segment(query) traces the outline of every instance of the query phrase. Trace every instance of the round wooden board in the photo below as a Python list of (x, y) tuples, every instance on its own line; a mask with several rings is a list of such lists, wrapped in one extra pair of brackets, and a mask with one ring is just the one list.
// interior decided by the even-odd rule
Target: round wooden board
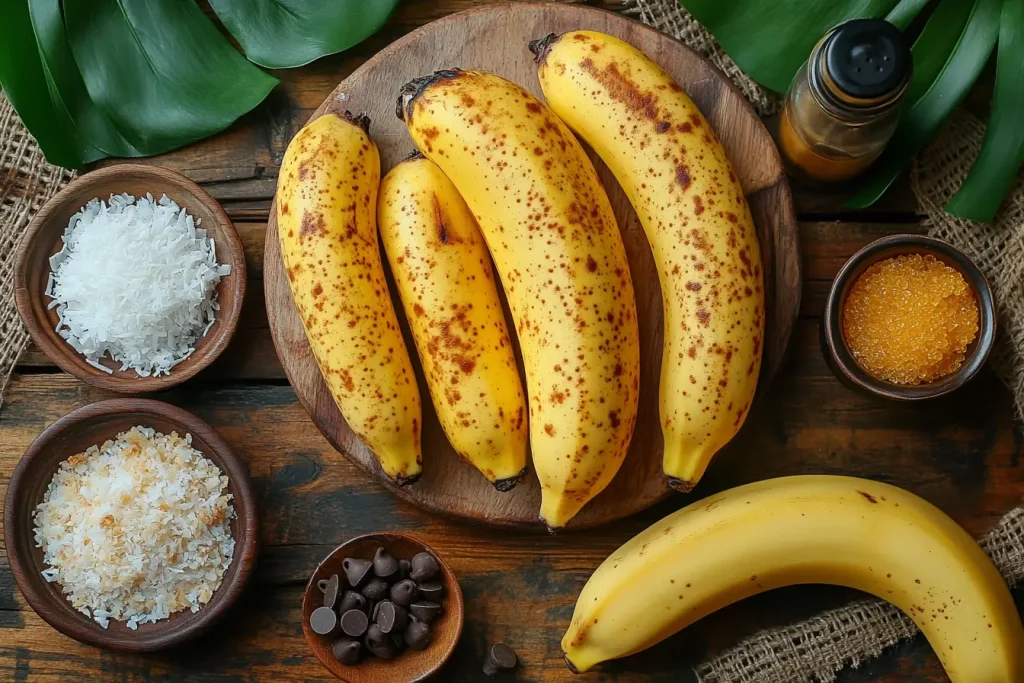
[[(801, 290), (800, 263), (797, 225), (789, 187), (774, 142), (748, 103), (717, 69), (677, 41), (635, 21), (605, 11), (573, 5), (521, 2), (492, 5), (452, 15), (420, 28), (385, 48), (344, 80), (313, 115), (346, 110), (370, 115), (372, 136), (381, 150), (382, 175), (415, 148), (402, 122), (395, 117), (395, 102), (400, 87), (411, 79), (442, 68), (457, 67), (487, 70), (514, 81), (540, 96), (540, 89), (528, 41), (550, 34), (579, 29), (599, 30), (630, 42), (664, 67), (695, 101), (721, 139), (741, 181), (758, 228), (766, 280), (766, 333), (759, 391), (763, 390), (780, 366), (798, 312)], [(544, 528), (538, 521), (540, 488), (532, 472), (510, 493), (499, 493), (452, 449), (437, 420), (414, 353), (423, 401), (423, 476), (417, 484), (399, 489), (386, 478), (373, 455), (347, 426), (322, 379), (294, 305), (281, 257), (273, 209), (267, 228), (264, 278), (269, 322), (279, 357), (301, 403), (333, 446), (402, 498), (433, 512), (495, 525)], [(670, 494), (661, 471), (662, 439), (657, 410), (662, 340), (662, 296), (649, 246), (633, 209), (604, 163), (591, 154), (609, 195), (622, 231), (637, 297), (641, 350), (641, 393), (638, 419), (629, 454), (613, 482), (572, 520), (570, 528), (591, 527), (619, 519), (649, 507)], [(401, 305), (392, 288), (395, 307), (402, 319)], [(408, 347), (415, 348), (405, 329)]]

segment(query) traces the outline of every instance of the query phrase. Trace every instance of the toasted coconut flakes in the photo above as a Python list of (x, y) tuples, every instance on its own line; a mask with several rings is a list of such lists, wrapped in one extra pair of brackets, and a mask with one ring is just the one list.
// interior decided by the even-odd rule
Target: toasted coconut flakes
[(168, 617), (172, 613), (186, 609), (196, 612), (211, 600), (231, 562), (235, 543), (230, 532), (230, 521), (234, 516), (231, 494), (227, 493), (228, 479), (217, 466), (191, 446), (191, 435), (164, 435), (140, 426), (67, 459), (59, 468), (34, 513), (36, 546), (43, 548), (45, 568), (41, 573), (45, 580), (59, 583), (71, 605), (107, 629), (110, 619), (124, 621), (129, 629)]

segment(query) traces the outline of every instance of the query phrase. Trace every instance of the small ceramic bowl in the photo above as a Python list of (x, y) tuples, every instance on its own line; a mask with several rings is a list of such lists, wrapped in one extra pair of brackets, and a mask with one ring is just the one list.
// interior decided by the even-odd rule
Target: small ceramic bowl
[[(59, 419), (42, 432), (23, 455), (10, 480), (4, 504), (4, 538), (12, 573), (25, 601), (53, 628), (83, 643), (110, 650), (133, 653), (150, 652), (175, 646), (202, 633), (215, 623), (240, 596), (254, 566), (259, 542), (256, 498), (245, 464), (233, 455), (228, 445), (208, 424), (184, 410), (158, 401), (126, 398), (103, 401), (80, 408)], [(60, 464), (68, 458), (138, 425), (150, 427), (162, 433), (192, 434), (192, 445), (219, 467), (229, 480), (228, 487), (236, 515), (231, 524), (231, 533), (236, 542), (232, 561), (212, 599), (195, 614), (187, 610), (173, 614), (167, 619), (141, 625), (133, 632), (123, 622), (111, 620), (107, 629), (73, 608), (57, 583), (48, 583), (40, 573), (45, 567), (42, 550), (35, 545), (33, 515)]]
[[(337, 678), (348, 683), (390, 683), (398, 681), (413, 683), (424, 680), (438, 671), (451, 655), (461, 635), (464, 618), (464, 609), (462, 593), (455, 575), (441, 556), (426, 544), (415, 537), (399, 533), (388, 532), (368, 534), (356, 537), (339, 546), (319, 564), (307, 584), (301, 610), (302, 627), (307, 643), (319, 661)], [(441, 569), (441, 580), (444, 586), (444, 613), (431, 624), (432, 641), (425, 649), (419, 651), (408, 649), (391, 661), (368, 656), (354, 666), (342, 665), (332, 654), (333, 639), (313, 632), (309, 625), (309, 618), (315, 608), (322, 606), (324, 597), (318, 585), (333, 574), (345, 577), (342, 562), (347, 556), (372, 560), (378, 547), (383, 547), (396, 558), (409, 558), (423, 551), (429, 552), (437, 559)]]
[[(876, 240), (853, 255), (840, 270), (832, 284), (826, 303), (821, 329), (821, 344), (826, 360), (837, 377), (847, 385), (873, 395), (895, 400), (913, 401), (937, 397), (953, 391), (972, 379), (984, 364), (994, 343), (997, 325), (995, 307), (992, 291), (985, 277), (971, 259), (958, 249), (941, 240), (919, 235), (903, 234), (889, 236)], [(960, 272), (971, 287), (977, 302), (979, 311), (979, 329), (975, 339), (967, 349), (965, 360), (957, 372), (927, 384), (917, 385), (899, 385), (874, 378), (861, 368), (854, 359), (843, 337), (843, 310), (850, 288), (864, 270), (878, 261), (905, 254), (930, 255)]]
[[(47, 202), (30, 224), (18, 248), (15, 261), (15, 298), (18, 311), (34, 342), (50, 360), (70, 374), (91, 385), (122, 393), (152, 392), (165, 389), (185, 381), (207, 366), (226, 348), (236, 329), (246, 289), (246, 267), (242, 245), (232, 223), (216, 200), (185, 176), (167, 169), (139, 164), (125, 164), (102, 168), (79, 177)], [(52, 299), (44, 295), (50, 271), (49, 257), (61, 250), (63, 236), (71, 217), (94, 197), (107, 202), (111, 194), (127, 193), (138, 198), (149, 192), (157, 201), (164, 193), (193, 216), (214, 240), (218, 262), (231, 266), (231, 273), (221, 279), (216, 291), (220, 309), (210, 330), (197, 341), (193, 354), (173, 368), (168, 375), (141, 377), (133, 370), (120, 371), (120, 365), (105, 357), (100, 363), (113, 370), (110, 375), (92, 366), (55, 331), (58, 321), (56, 312), (47, 308)]]

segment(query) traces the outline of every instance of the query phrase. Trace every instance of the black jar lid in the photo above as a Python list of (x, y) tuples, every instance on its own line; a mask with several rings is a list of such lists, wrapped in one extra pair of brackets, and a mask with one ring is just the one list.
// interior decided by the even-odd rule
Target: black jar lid
[(875, 100), (901, 91), (909, 80), (912, 68), (912, 57), (907, 42), (898, 28), (883, 19), (856, 19), (841, 24), (833, 31), (824, 47), (825, 66), (831, 80), (844, 95), (861, 100)]

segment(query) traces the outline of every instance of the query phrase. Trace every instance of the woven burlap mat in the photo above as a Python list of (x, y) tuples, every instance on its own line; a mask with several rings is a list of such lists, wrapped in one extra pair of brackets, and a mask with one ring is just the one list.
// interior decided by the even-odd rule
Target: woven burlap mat
[(35, 141), (27, 131), (4, 93), (0, 90), (0, 406), (14, 364), (27, 345), (28, 337), (14, 305), (14, 263), (17, 244), (32, 218), (51, 197), (75, 177), (75, 173), (47, 163)]
[[(943, 212), (942, 207), (960, 185), (978, 153), (985, 131), (984, 123), (960, 109), (949, 119), (936, 141), (920, 155), (910, 178), (928, 233), (952, 243), (966, 252), (989, 278), (997, 301), (1000, 336), (992, 361), (998, 375), (1014, 394), (1018, 415), (1024, 418), (1024, 190), (1019, 183), (1004, 205), (996, 221), (986, 224), (958, 219)], [(891, 604), (872, 598), (834, 609), (793, 625), (761, 631), (699, 665), (695, 670), (700, 683), (832, 683), (837, 672), (883, 653), (884, 649), (919, 632), (911, 620)], [(743, 73), (715, 41), (708, 31), (679, 6), (678, 0), (624, 0), (628, 10), (645, 23), (675, 37), (709, 59), (729, 77), (762, 116), (776, 112), (780, 104), (779, 96), (761, 87)], [(1024, 579), (1024, 508), (1015, 508), (981, 542), (1011, 586)]]

